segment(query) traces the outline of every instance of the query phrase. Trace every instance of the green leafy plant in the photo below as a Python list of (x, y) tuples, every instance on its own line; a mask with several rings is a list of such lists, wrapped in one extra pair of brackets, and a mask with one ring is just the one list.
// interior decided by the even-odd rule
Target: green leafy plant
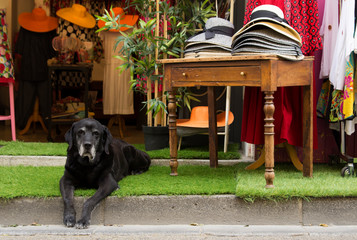
[[(142, 18), (138, 21), (137, 26), (128, 31), (121, 32), (121, 36), (117, 38), (116, 47), (120, 42), (124, 43), (120, 49), (116, 49), (118, 54), (116, 57), (124, 62), (119, 68), (122, 71), (126, 69), (131, 69), (132, 77), (130, 82), (132, 90), (137, 91), (147, 96), (147, 100), (143, 103), (147, 110), (147, 114), (152, 113), (153, 117), (157, 116), (160, 112), (167, 113), (167, 107), (166, 103), (167, 93), (163, 92), (163, 69), (162, 64), (158, 63), (155, 59), (172, 58), (181, 57), (185, 40), (196, 33), (196, 29), (203, 25), (208, 18), (216, 15), (213, 8), (214, 4), (208, 0), (202, 1), (181, 0), (170, 6), (167, 1), (139, 0), (134, 0), (131, 4), (127, 3), (128, 7), (134, 7)], [(118, 29), (129, 26), (118, 24), (117, 20), (119, 16), (115, 17), (112, 9), (101, 16), (95, 16), (105, 22), (105, 26), (97, 31), (114, 29)], [(200, 101), (190, 93), (189, 88), (183, 87), (177, 91), (176, 97), (178, 106), (187, 106), (190, 110), (190, 101)], [(156, 86), (152, 87), (151, 82)], [(154, 93), (154, 97), (150, 96)]]

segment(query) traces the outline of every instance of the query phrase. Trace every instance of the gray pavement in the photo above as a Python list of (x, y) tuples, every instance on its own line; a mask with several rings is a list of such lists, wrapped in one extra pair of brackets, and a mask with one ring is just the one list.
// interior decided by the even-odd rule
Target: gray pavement
[(357, 226), (297, 226), (287, 225), (283, 226), (271, 225), (130, 225), (108, 226), (94, 225), (89, 227), (89, 229), (79, 230), (57, 225), (47, 225), (45, 226), (28, 226), (6, 227), (0, 227), (0, 239), (20, 239), (24, 240), (43, 239), (49, 240), (66, 239), (130, 239), (198, 239), (273, 239), (277, 240), (282, 239), (322, 239), (326, 240), (333, 239), (357, 239)]

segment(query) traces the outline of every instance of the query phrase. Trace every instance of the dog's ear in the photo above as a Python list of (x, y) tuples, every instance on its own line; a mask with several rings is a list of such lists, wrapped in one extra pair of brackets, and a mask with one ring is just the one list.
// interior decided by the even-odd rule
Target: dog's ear
[(103, 133), (105, 134), (103, 134), (104, 148), (106, 154), (109, 154), (109, 146), (111, 143), (113, 139), (113, 137), (110, 132), (108, 128), (106, 126), (102, 126), (104, 127)]
[(73, 131), (75, 124), (74, 122), (71, 127), (65, 134), (65, 140), (69, 145), (68, 150), (72, 150), (71, 149), (73, 145), (74, 138), (73, 135)]

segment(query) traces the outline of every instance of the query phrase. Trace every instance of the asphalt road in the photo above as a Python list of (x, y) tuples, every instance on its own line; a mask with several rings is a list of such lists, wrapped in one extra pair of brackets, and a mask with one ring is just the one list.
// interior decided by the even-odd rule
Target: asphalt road
[(267, 225), (245, 226), (241, 225), (196, 225), (134, 225), (112, 226), (102, 226), (98, 225), (90, 226), (89, 229), (79, 230), (56, 225), (46, 226), (28, 226), (6, 227), (0, 227), (0, 240), (36, 240), (40, 239), (49, 240), (112, 240), (117, 239), (136, 240), (147, 239), (190, 240), (203, 239), (207, 240), (220, 239), (235, 239), (250, 240), (254, 239), (275, 240), (301, 240), (305, 239), (318, 240), (355, 239), (357, 239), (357, 226), (353, 225), (349, 226), (301, 226), (281, 225), (277, 226)]

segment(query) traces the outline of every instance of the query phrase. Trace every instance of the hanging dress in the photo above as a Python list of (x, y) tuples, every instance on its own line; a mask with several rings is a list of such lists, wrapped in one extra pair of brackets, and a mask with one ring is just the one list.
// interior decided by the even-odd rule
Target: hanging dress
[(21, 55), (21, 62), (20, 73), (18, 78), (19, 82), (19, 88), (15, 106), (16, 114), (15, 114), (17, 126), (21, 129), (25, 127), (27, 122), (33, 111), (36, 95), (39, 99), (39, 111), (43, 119), (46, 119), (50, 114), (50, 109), (49, 92), (51, 89), (49, 85), (47, 61), (55, 56), (55, 52), (52, 46), (52, 40), (56, 35), (56, 29), (48, 32), (32, 32), (21, 27), (19, 33), (15, 47), (15, 53)]
[(14, 73), (13, 62), (10, 49), (7, 32), (7, 25), (5, 20), (6, 14), (6, 13), (5, 9), (0, 9), (0, 22), (1, 20), (0, 29), (0, 78), (9, 79), (14, 79)]
[(336, 43), (337, 34), (338, 30), (338, 12), (339, 6), (338, 1), (334, 0), (325, 0), (325, 5), (323, 18), (320, 30), (320, 34), (322, 37), (323, 45), (321, 61), (321, 66), (319, 78), (321, 79), (328, 78), (330, 73), (331, 66), (333, 59), (333, 55)]
[(332, 91), (332, 87), (330, 83), (329, 78), (331, 67), (333, 59), (333, 55), (336, 43), (338, 32), (339, 6), (339, 2), (334, 0), (326, 0), (324, 4), (324, 12), (320, 32), (321, 38), (322, 36), (323, 46), (321, 60), (321, 66), (320, 71), (319, 78), (324, 80), (322, 84), (320, 94), (318, 98), (317, 105), (317, 116), (321, 118), (329, 118)]
[(329, 74), (331, 84), (333, 85), (335, 90), (344, 90), (345, 80), (346, 65), (350, 55), (354, 49), (354, 43), (353, 39), (354, 31), (354, 14), (355, 0), (344, 0), (342, 6), (340, 21), (337, 36), (336, 43), (333, 55), (333, 59), (331, 67), (330, 76)]
[[(285, 18), (289, 23), (299, 34), (302, 40), (302, 51), (304, 55), (311, 56), (317, 50), (321, 48), (321, 38), (319, 34), (319, 27), (317, 1), (315, 0), (304, 1), (292, 0), (248, 0), (245, 15), (244, 24), (250, 20), (250, 15), (253, 9), (258, 6), (264, 4), (275, 4), (283, 10)], [(280, 87), (274, 94), (274, 103), (275, 107), (274, 118), (274, 143), (279, 144), (286, 141), (291, 145), (302, 146), (303, 139), (302, 132), (303, 127), (302, 124), (302, 87)], [(252, 87), (246, 87), (244, 97), (242, 127), (242, 133), (241, 140), (253, 144), (264, 144), (264, 114), (263, 110), (264, 102), (264, 94), (260, 88)], [(314, 148), (317, 148), (316, 112), (314, 109)]]
[(116, 114), (123, 115), (134, 114), (133, 92), (130, 88), (130, 68), (120, 73), (119, 66), (125, 62), (117, 58), (114, 58), (118, 51), (122, 47), (123, 43), (121, 41), (117, 46), (115, 52), (114, 47), (116, 43), (116, 38), (121, 34), (118, 32), (111, 32), (101, 32), (104, 44), (104, 68), (103, 91), (103, 113), (105, 114), (112, 115)]
[[(355, 44), (355, 40), (354, 36), (355, 32), (355, 0), (343, 0), (340, 17), (340, 23), (338, 31), (336, 43), (330, 75), (330, 81), (334, 88), (332, 95), (331, 107), (330, 122), (335, 122), (343, 120), (346, 120), (345, 131), (350, 136), (355, 130), (355, 121), (352, 120), (355, 118), (355, 111), (354, 107), (355, 103), (354, 80), (355, 70), (354, 54)], [(339, 129), (339, 123), (336, 127), (330, 124), (331, 128)]]

